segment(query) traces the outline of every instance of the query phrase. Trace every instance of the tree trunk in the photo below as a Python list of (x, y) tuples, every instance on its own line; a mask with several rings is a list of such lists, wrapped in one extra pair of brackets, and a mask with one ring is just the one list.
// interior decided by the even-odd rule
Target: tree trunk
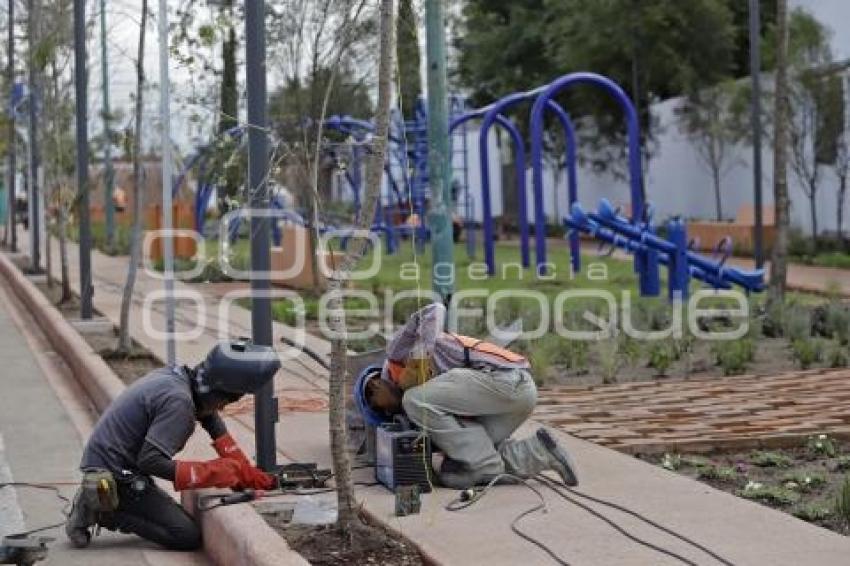
[(716, 215), (716, 221), (720, 223), (723, 219), (722, 207), (721, 184), (720, 173), (719, 168), (713, 168), (712, 171), (715, 197)]
[(817, 246), (818, 228), (816, 206), (816, 193), (812, 189), (810, 199), (810, 210), (812, 226), (812, 252), (814, 252)]
[(789, 133), (788, 129), (789, 111), (788, 88), (788, 25), (787, 0), (777, 0), (777, 48), (774, 123), (775, 127), (774, 144), (774, 190), (776, 237), (772, 252), (768, 299), (770, 303), (783, 302), (787, 283), (787, 256), (789, 236), (790, 212), (790, 205), (787, 182), (787, 170)]
[(135, 103), (135, 124), (133, 146), (133, 219), (131, 238), (131, 249), (127, 277), (123, 292), (120, 316), (119, 339), (117, 350), (123, 353), (130, 353), (132, 344), (129, 329), (129, 314), (140, 256), (142, 216), (142, 201), (144, 196), (143, 183), (141, 136), (144, 86), (145, 86), (144, 59), (146, 25), (148, 17), (148, 0), (142, 0), (140, 27), (136, 67), (137, 85)]
[[(57, 229), (58, 233), (61, 292), (59, 303), (61, 304), (71, 300), (72, 296), (70, 285), (69, 268), (67, 249), (67, 216), (68, 210), (65, 205), (64, 199), (63, 184), (57, 175), (56, 197)], [(51, 59), (52, 95), (54, 101), (59, 101), (59, 72), (56, 66), (56, 60)], [(57, 153), (62, 154), (61, 143), (62, 139), (58, 122), (57, 112), (54, 108), (53, 119), (53, 129), (57, 142)]]
[[(347, 357), (346, 325), (342, 302), (339, 292), (344, 282), (345, 274), (349, 273), (364, 254), (366, 242), (362, 239), (353, 239), (337, 273), (342, 276), (331, 279), (329, 287), (332, 294), (329, 303), (330, 326), (333, 331), (329, 391), (329, 422), (334, 475), (337, 489), (338, 515), (338, 527), (344, 532), (351, 534), (354, 528), (360, 525), (351, 477), (345, 425)], [(393, 20), (393, 0), (380, 0), (380, 56), (378, 82), (378, 104), (376, 116), (376, 131), (373, 140), (373, 152), (367, 159), (366, 192), (359, 224), (360, 229), (366, 231), (370, 229), (380, 194), (388, 134), (390, 101), (392, 96)]]
[(845, 202), (845, 198), (847, 186), (847, 173), (838, 176), (840, 182), (837, 197), (837, 233), (839, 241), (843, 243), (843, 207)]

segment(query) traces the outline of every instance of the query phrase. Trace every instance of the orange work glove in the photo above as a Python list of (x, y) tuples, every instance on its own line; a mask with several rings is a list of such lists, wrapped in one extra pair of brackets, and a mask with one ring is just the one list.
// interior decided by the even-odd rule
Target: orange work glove
[(210, 487), (225, 488), (240, 488), (244, 486), (241, 465), (236, 461), (225, 458), (220, 458), (215, 460), (199, 462), (195, 461), (176, 461), (175, 479), (173, 483), (176, 490), (181, 490)]
[(213, 441), (212, 445), (220, 457), (237, 462), (240, 466), (240, 476), (244, 487), (255, 489), (266, 490), (273, 488), (277, 482), (274, 477), (255, 467), (239, 447), (236, 442), (230, 434), (226, 433)]

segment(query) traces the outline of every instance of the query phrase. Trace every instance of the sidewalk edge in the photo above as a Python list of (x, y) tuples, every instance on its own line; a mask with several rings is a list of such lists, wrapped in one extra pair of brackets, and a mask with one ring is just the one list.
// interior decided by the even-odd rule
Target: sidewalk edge
[[(66, 320), (63, 316), (11, 261), (5, 253), (0, 253), (0, 274), (5, 278), (13, 292), (31, 313), (54, 349), (67, 363), (76, 379), (95, 404), (99, 412), (103, 412), (109, 404), (123, 392), (126, 387), (111, 369)], [(203, 531), (204, 551), (213, 563), (224, 566), (307, 566), (307, 562), (298, 554), (249, 506), (238, 505), (196, 515)], [(181, 503), (192, 514), (199, 494), (193, 492), (182, 492)]]

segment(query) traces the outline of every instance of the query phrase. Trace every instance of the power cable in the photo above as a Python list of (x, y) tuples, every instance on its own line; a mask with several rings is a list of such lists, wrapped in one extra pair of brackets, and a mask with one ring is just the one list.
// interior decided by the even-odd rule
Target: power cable
[(510, 474), (499, 474), (482, 488), (474, 488), (462, 491), (459, 497), (449, 502), (445, 507), (446, 511), (456, 512), (471, 506), (476, 503), (495, 485), (501, 481), (507, 479), (513, 482), (522, 484), (534, 493), (539, 498), (539, 503), (520, 513), (511, 521), (510, 528), (515, 534), (546, 552), (556, 563), (562, 566), (569, 566), (568, 562), (559, 557), (550, 547), (519, 529), (518, 524), (522, 519), (531, 514), (540, 511), (546, 512), (546, 502), (541, 492), (524, 479)]
[(551, 479), (541, 474), (535, 477), (536, 480), (545, 485), (552, 491), (564, 499), (583, 509), (611, 526), (616, 530), (631, 540), (658, 552), (668, 555), (684, 563), (696, 566), (695, 563), (673, 552), (643, 540), (627, 532), (613, 521), (597, 511), (567, 495), (564, 491), (568, 492), (572, 495), (625, 513), (704, 552), (725, 566), (734, 566), (734, 564), (703, 545), (652, 520), (637, 512), (615, 503), (577, 491), (560, 482)]

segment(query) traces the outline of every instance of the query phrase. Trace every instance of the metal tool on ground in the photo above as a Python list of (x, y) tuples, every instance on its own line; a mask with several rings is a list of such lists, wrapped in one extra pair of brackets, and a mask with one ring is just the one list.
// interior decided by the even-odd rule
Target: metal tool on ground
[(15, 564), (21, 566), (29, 566), (34, 564), (47, 558), (48, 550), (47, 543), (52, 542), (54, 539), (50, 537), (35, 537), (25, 534), (12, 535), (4, 537), (0, 546), (0, 564)]
[(308, 489), (323, 488), (326, 484), (333, 474), (329, 469), (319, 469), (316, 463), (291, 463), (279, 466), (273, 474), (277, 477), (279, 489), (283, 491), (298, 489)]

